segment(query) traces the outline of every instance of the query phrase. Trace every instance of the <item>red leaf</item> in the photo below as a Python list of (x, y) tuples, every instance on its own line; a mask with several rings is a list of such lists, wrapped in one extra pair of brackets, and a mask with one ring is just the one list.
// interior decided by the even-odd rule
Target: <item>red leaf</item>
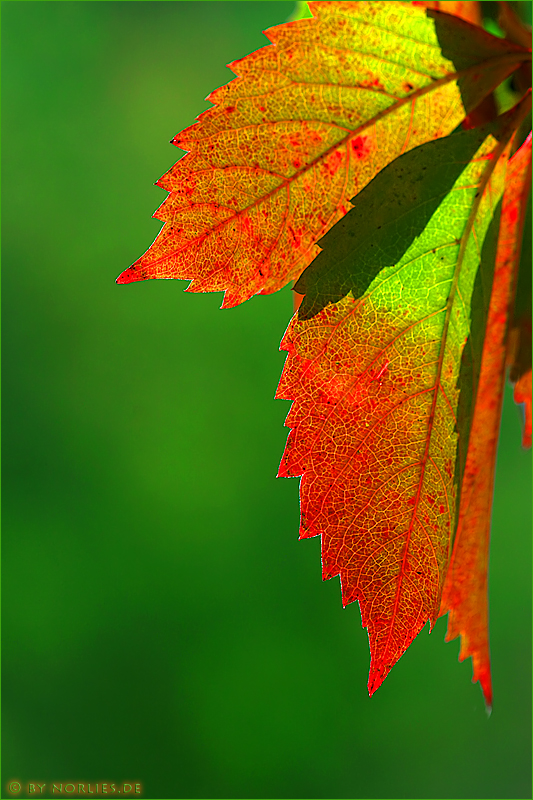
[(490, 527), (495, 464), (505, 373), (506, 346), (510, 312), (514, 297), (527, 198), (531, 183), (531, 134), (509, 162), (503, 201), (495, 271), (486, 329), (477, 394), (461, 491), (459, 519), (452, 556), (443, 591), (440, 614), (449, 611), (447, 641), (461, 635), (460, 660), (473, 656), (473, 681), (480, 681), (487, 707), (492, 706), (492, 692), (488, 632), (488, 612), (487, 579)]
[[(296, 288), (306, 291), (305, 304), (293, 318), (281, 346), (289, 352), (276, 396), (294, 401), (286, 423), (291, 429), (279, 472), (280, 476), (301, 476), (301, 539), (321, 534), (323, 579), (340, 575), (344, 605), (359, 600), (363, 625), (368, 628), (371, 653), (369, 693), (373, 693), (425, 624), (437, 618), (455, 528), (458, 382), (459, 363), (469, 329), (468, 317), (473, 284), (481, 259), (480, 249), (503, 187), (506, 134), (496, 146), (493, 138), (468, 157), (461, 142), (473, 144), (475, 134), (485, 140), (479, 129), (447, 138), (451, 154), (441, 162), (432, 142), (420, 148), (439, 171), (446, 172), (450, 163), (466, 164), (448, 193), (450, 206), (441, 197), (423, 246), (416, 243), (399, 260), (387, 262), (387, 247), (394, 246), (400, 234), (388, 204), (383, 219), (391, 218), (391, 231), (365, 233), (364, 208), (371, 209), (367, 227), (383, 222), (378, 204), (382, 183), (407, 184), (400, 206), (405, 228), (414, 226), (405, 198), (412, 195), (415, 213), (430, 203), (429, 195), (415, 195), (424, 178), (416, 173), (416, 160), (403, 167), (400, 158), (356, 198), (354, 210), (323, 239), (323, 252), (301, 277)], [(352, 295), (360, 263), (369, 271), (374, 245), (390, 267), (382, 268), (367, 289)], [(461, 241), (459, 249), (445, 268), (443, 248)], [(516, 126), (528, 111), (528, 99), (514, 121)], [(436, 179), (420, 159), (432, 187)], [(358, 249), (366, 234), (368, 252)], [(360, 229), (348, 227), (352, 217)], [(429, 299), (412, 304), (415, 297)]]
[(482, 24), (481, 10), (480, 3), (469, 0), (466, 2), (444, 0), (431, 2), (414, 2), (414, 5), (420, 5), (447, 13), (451, 15), (457, 16), (473, 24), (480, 25)]
[(530, 369), (519, 378), (515, 385), (514, 392), (514, 399), (517, 404), (524, 403), (524, 426), (522, 443), (524, 448), (531, 448), (532, 444), (532, 370)]

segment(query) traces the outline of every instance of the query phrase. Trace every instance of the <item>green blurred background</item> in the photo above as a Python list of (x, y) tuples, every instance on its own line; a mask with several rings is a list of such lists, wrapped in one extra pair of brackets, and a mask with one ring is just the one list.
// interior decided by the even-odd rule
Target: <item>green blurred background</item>
[(530, 454), (521, 450), (521, 417), (507, 388), (496, 484), (490, 578), (494, 711), (487, 720), (479, 686), (471, 684), (471, 662), (457, 663), (459, 642), (444, 644), (444, 618), (429, 637), (426, 628), (372, 699), (367, 697), (368, 644), (355, 603), (342, 611), (338, 580), (321, 583), (319, 540), (298, 542), (298, 481), (274, 479), (284, 443), (287, 402), (272, 400), (284, 359), (277, 346), (293, 309), (290, 290), (254, 299), (234, 310), (218, 311), (221, 295), (183, 294), (184, 282), (152, 281), (117, 287), (115, 277), (147, 248), (161, 227), (151, 216), (166, 194), (152, 184), (181, 155), (168, 141), (209, 105), (202, 98), (233, 76), (224, 65), (268, 43), (260, 31), (288, 19), (295, 3), (281, 2), (6, 2), (2, 3), (3, 75), (4, 503), (3, 798), (7, 781), (141, 781), (147, 798), (525, 798), (531, 796)]

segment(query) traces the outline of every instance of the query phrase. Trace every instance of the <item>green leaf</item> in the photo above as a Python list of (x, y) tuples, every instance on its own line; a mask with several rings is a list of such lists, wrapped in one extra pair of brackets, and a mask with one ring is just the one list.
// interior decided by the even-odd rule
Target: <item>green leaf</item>
[[(404, 301), (407, 297), (424, 312), (429, 311), (437, 299), (446, 300), (441, 280), (450, 284), (451, 276), (458, 254), (458, 247), (478, 191), (477, 181), (482, 175), (489, 156), (477, 154), (489, 134), (500, 134), (509, 123), (507, 116), (477, 128), (423, 144), (398, 158), (382, 170), (360, 193), (350, 200), (353, 207), (318, 243), (322, 250), (300, 277), (294, 288), (305, 296), (299, 311), (299, 319), (310, 319), (327, 305), (343, 298), (351, 291), (354, 298), (361, 297), (376, 280), (372, 288), (374, 294), (382, 282), (389, 304), (395, 293)], [(478, 260), (471, 248), (461, 270), (477, 269)]]

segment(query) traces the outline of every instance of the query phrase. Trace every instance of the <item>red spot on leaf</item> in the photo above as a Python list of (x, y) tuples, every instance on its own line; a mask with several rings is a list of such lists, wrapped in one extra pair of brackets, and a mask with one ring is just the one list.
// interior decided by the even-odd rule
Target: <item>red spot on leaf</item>
[(353, 153), (355, 154), (358, 159), (361, 159), (368, 155), (370, 149), (367, 144), (367, 137), (359, 136), (351, 141), (350, 145)]

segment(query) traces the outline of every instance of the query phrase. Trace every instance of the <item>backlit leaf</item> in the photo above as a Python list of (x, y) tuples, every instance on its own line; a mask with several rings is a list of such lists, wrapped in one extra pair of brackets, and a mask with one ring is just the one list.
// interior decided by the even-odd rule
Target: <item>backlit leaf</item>
[(200, 115), (199, 121), (174, 138), (174, 143), (189, 152), (157, 183), (171, 194), (154, 215), (165, 223), (152, 247), (117, 279), (119, 283), (155, 278), (191, 278), (190, 291), (225, 291), (223, 306), (233, 306), (258, 293), (272, 293), (297, 277), (318, 252), (316, 242), (349, 208), (348, 199), (361, 190), (388, 163), (419, 144), (449, 134), (473, 107), (529, 56), (524, 48), (493, 36), (459, 18), (404, 2), (314, 2), (309, 5), (315, 16), (270, 29), (267, 34), (272, 44), (230, 65), (239, 77), (208, 96), (215, 106)]
[(318, 243), (323, 250), (302, 275), (294, 288), (306, 295), (281, 344), (289, 353), (276, 396), (294, 401), (286, 423), (291, 429), (279, 473), (284, 476), (301, 475), (301, 539), (321, 534), (323, 578), (340, 575), (344, 605), (358, 599), (364, 626), (368, 628), (371, 653), (369, 691), (371, 695), (428, 620), (437, 618), (458, 515), (457, 494), (464, 471), (469, 431), (468, 406), (474, 402), (480, 364), (460, 362), (467, 340), (478, 333), (471, 304), (477, 275), (490, 295), (502, 192), (510, 138), (528, 111), (529, 98), (511, 113), (487, 125), (420, 146), (388, 166), (352, 201), (354, 208)]
[(432, 2), (415, 2), (414, 5), (420, 5), (447, 13), (459, 17), (477, 25), (481, 25), (482, 21), (481, 8), (480, 2), (475, 2), (468, 0), (466, 2), (445, 0), (435, 0)]
[(532, 444), (532, 370), (530, 369), (519, 378), (515, 385), (514, 392), (514, 399), (517, 404), (524, 404), (524, 425), (522, 443), (524, 448), (531, 448)]
[[(514, 386), (514, 398), (516, 403), (523, 404), (524, 420), (522, 443), (525, 448), (531, 447), (532, 427), (532, 274), (531, 266), (532, 260), (532, 228), (526, 221), (531, 220), (531, 187), (525, 184), (522, 197), (517, 201), (516, 213), (517, 219), (525, 219), (522, 241), (522, 249), (519, 266), (515, 299), (508, 344), (507, 361), (509, 368), (509, 377)], [(531, 138), (526, 144), (531, 148)]]
[[(488, 709), (492, 704), (492, 692), (489, 648), (487, 579), (491, 515), (494, 475), (505, 374), (506, 343), (520, 254), (520, 247), (525, 219), (526, 202), (531, 183), (531, 134), (509, 162), (502, 205), (501, 220), (490, 304), (481, 322), (482, 336), (482, 353), (467, 454), (461, 490), (458, 525), (451, 559), (442, 596), (440, 615), (449, 611), (447, 641), (461, 635), (460, 660), (473, 656), (473, 681), (480, 681)], [(483, 297), (478, 297), (478, 307), (484, 308)]]

